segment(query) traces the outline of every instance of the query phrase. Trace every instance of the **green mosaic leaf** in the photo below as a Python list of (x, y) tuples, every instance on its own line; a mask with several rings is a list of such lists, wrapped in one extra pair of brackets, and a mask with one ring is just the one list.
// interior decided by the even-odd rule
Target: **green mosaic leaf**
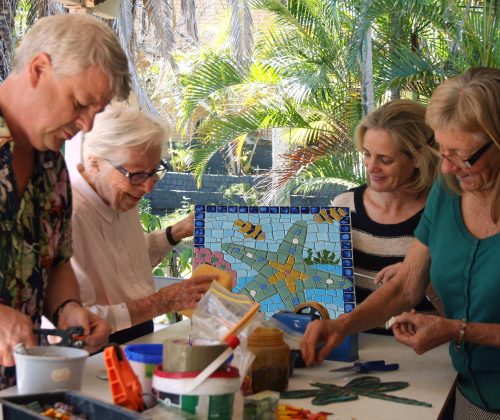
[(344, 386), (325, 383), (312, 383), (310, 385), (319, 389), (314, 389), (287, 391), (280, 394), (280, 398), (287, 399), (313, 398), (312, 405), (324, 405), (339, 402), (356, 400), (360, 395), (371, 398), (380, 399), (397, 403), (428, 407), (432, 407), (432, 404), (405, 397), (399, 397), (386, 394), (386, 392), (400, 390), (408, 387), (410, 383), (401, 381), (389, 382), (381, 382), (379, 378), (371, 376), (363, 376), (352, 380)]

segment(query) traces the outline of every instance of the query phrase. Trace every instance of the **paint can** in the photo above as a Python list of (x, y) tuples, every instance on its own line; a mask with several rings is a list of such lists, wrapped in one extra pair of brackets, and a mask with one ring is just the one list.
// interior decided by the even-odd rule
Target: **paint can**
[(167, 405), (176, 407), (188, 413), (194, 414), (200, 419), (231, 419), (232, 417), (235, 393), (239, 390), (240, 383), (238, 369), (227, 365), (223, 370), (219, 370), (213, 373), (209, 378), (193, 391), (189, 393), (185, 391), (192, 381), (199, 373), (199, 371), (189, 372), (165, 372), (159, 365), (154, 373), (153, 382), (153, 394)]
[(133, 344), (127, 346), (125, 349), (125, 354), (132, 369), (140, 381), (143, 393), (151, 393), (153, 375), (156, 367), (157, 366), (162, 364), (163, 354), (163, 344)]
[(89, 355), (87, 351), (70, 347), (56, 346), (37, 346), (26, 348), (26, 354), (14, 352), (14, 356), (16, 365), (17, 389), (19, 394), (27, 394), (45, 392), (53, 390), (80, 390), (82, 383), (83, 372), (86, 361)]

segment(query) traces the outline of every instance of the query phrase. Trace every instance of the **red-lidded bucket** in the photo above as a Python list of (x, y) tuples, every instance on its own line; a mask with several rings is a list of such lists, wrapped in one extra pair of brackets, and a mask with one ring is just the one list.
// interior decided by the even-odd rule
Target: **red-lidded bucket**
[(194, 414), (203, 419), (228, 419), (232, 418), (234, 395), (239, 389), (240, 384), (238, 369), (229, 366), (222, 370), (216, 371), (204, 382), (196, 388), (193, 392), (189, 393), (185, 391), (200, 371), (182, 372), (167, 372), (163, 371), (162, 367), (158, 366), (154, 373), (152, 386), (154, 395), (165, 403), (176, 407), (188, 413)]

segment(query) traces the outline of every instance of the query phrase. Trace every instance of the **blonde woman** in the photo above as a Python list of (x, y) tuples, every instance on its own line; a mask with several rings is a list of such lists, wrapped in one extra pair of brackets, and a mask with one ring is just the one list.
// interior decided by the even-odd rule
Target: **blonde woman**
[[(439, 160), (425, 145), (433, 133), (425, 122), (425, 106), (409, 100), (394, 100), (382, 106), (363, 119), (356, 129), (355, 138), (357, 146), (362, 154), (367, 174), (367, 184), (354, 188), (335, 197), (333, 205), (351, 208), (352, 237), (354, 252), (356, 295), (357, 303), (361, 303), (374, 290), (394, 276), (413, 240), (413, 233), (419, 223), (427, 196), (435, 179), (436, 166)], [(415, 308), (420, 311), (428, 311), (433, 309), (432, 303), (424, 298)], [(434, 300), (433, 293), (429, 291), (430, 298)]]

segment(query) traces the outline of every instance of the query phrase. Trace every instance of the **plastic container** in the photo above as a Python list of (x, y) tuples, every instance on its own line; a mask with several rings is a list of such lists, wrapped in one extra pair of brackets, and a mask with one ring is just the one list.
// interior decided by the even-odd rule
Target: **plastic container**
[(273, 391), (264, 391), (244, 398), (244, 407), (243, 420), (275, 420), (277, 417), (277, 412), (279, 404), (280, 393)]
[(45, 405), (52, 405), (58, 402), (63, 402), (73, 406), (76, 414), (86, 414), (89, 420), (117, 420), (138, 419), (142, 418), (140, 414), (121, 407), (116, 406), (99, 401), (74, 391), (67, 392), (57, 392), (6, 397), (0, 400), (0, 405), (3, 412), (3, 420), (18, 420), (47, 419), (47, 418), (25, 406), (28, 404), (37, 401), (42, 407)]
[(190, 384), (193, 378), (197, 376), (199, 372), (164, 372), (160, 366), (155, 371), (153, 379), (153, 394), (166, 404), (180, 409), (188, 413), (195, 414), (198, 419), (231, 419), (233, 410), (234, 399), (234, 395), (239, 389), (239, 373), (236, 368), (228, 366), (222, 371), (216, 371), (204, 382), (193, 391), (189, 393), (184, 391)]
[(163, 357), (163, 344), (133, 344), (127, 346), (125, 349), (125, 354), (130, 365), (140, 381), (143, 393), (151, 393), (152, 387), (152, 382), (154, 371), (157, 365), (161, 365)]
[(190, 372), (203, 370), (207, 366), (227, 349), (227, 344), (223, 343), (199, 339), (192, 341), (185, 339), (176, 339), (172, 340), (166, 340), (163, 345), (163, 370), (167, 372)]
[(14, 356), (16, 365), (17, 389), (19, 394), (27, 394), (57, 390), (80, 390), (82, 383), (82, 376), (86, 360), (90, 354), (87, 351), (70, 347), (50, 346), (39, 346), (26, 348), (26, 354), (23, 354), (14, 352)]
[(283, 340), (283, 332), (276, 328), (268, 328), (258, 327), (250, 336), (248, 340), (248, 348), (256, 356), (251, 368), (252, 389), (254, 393), (266, 390), (281, 392), (286, 390), (288, 386), (290, 359), (290, 350)]

